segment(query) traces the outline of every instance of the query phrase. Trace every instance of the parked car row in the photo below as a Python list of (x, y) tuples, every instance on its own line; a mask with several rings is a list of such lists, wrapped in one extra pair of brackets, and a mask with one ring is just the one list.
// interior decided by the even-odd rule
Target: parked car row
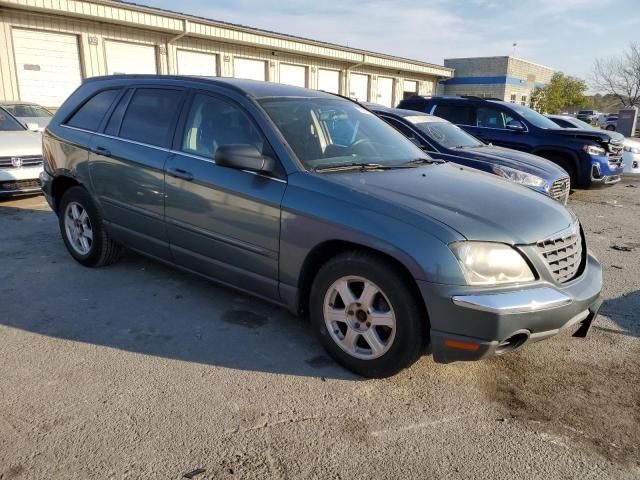
[(591, 129), (562, 129), (550, 119), (527, 107), (498, 100), (484, 99), (476, 97), (431, 97), (413, 96), (401, 101), (398, 107), (432, 114), (446, 119), (456, 124), (472, 135), (487, 143), (531, 153), (547, 159), (560, 166), (569, 174), (572, 186), (586, 188), (598, 184), (612, 184), (618, 182), (623, 171), (622, 161), (623, 139), (622, 135)]
[[(506, 353), (569, 329), (584, 337), (599, 309), (603, 275), (598, 261), (589, 253), (580, 222), (546, 186), (568, 175), (547, 160), (485, 144), (468, 135), (467, 120), (458, 127), (424, 112), (368, 108), (336, 95), (284, 85), (233, 79), (136, 75), (90, 78), (59, 108), (43, 135), (44, 170), (40, 176), (45, 197), (58, 218), (62, 239), (71, 256), (85, 266), (96, 267), (115, 262), (125, 247), (260, 297), (310, 317), (312, 326), (330, 355), (347, 368), (366, 376), (388, 376), (411, 364), (429, 346), (436, 362), (477, 360)], [(500, 120), (522, 138), (542, 121), (523, 110), (508, 118), (503, 104), (473, 104), (473, 121), (494, 122), (481, 108), (496, 108)], [(613, 142), (597, 135), (588, 135), (580, 141), (596, 156)], [(430, 109), (445, 112), (444, 104), (434, 103)], [(572, 143), (575, 135), (556, 134)]]

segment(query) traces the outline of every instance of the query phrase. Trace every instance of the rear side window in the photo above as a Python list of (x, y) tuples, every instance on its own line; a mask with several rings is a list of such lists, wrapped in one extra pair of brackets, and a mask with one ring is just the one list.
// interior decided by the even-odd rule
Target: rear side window
[(112, 89), (99, 92), (81, 106), (69, 119), (66, 124), (73, 127), (91, 131), (97, 131), (100, 124), (104, 116), (119, 93), (119, 89)]
[(473, 107), (462, 105), (444, 105), (438, 104), (433, 114), (437, 116), (445, 119), (455, 124), (470, 125), (474, 125), (475, 123), (473, 112)]
[(142, 88), (136, 90), (123, 117), (119, 137), (157, 146), (168, 146), (173, 136), (173, 124), (179, 113), (179, 107), (183, 91), (170, 89)]

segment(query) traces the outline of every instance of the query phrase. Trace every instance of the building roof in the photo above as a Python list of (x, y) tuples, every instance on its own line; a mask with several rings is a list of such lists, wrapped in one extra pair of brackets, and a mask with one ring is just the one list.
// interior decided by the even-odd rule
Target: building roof
[(443, 62), (456, 61), (486, 60), (495, 59), (511, 59), (523, 62), (534, 65), (551, 70), (555, 70), (553, 68), (539, 63), (533, 62), (529, 60), (514, 56), (510, 55), (506, 55), (502, 56), (490, 56), (470, 57), (466, 57), (446, 58)]
[(89, 19), (95, 21), (116, 23), (132, 27), (165, 32), (173, 35), (175, 39), (184, 36), (207, 38), (230, 43), (244, 44), (271, 51), (286, 51), (301, 55), (329, 58), (355, 66), (362, 65), (443, 77), (453, 77), (453, 69), (441, 65), (329, 43), (297, 36), (284, 34), (212, 19), (156, 8), (121, 0), (71, 0), (55, 2), (48, 0), (2, 0), (0, 9), (7, 7), (50, 14)]

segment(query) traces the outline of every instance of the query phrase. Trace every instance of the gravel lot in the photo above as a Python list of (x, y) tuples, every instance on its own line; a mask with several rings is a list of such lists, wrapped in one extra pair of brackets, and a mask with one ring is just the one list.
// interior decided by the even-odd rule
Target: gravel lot
[(386, 380), (362, 380), (341, 369), (324, 354), (304, 321), (272, 306), (132, 254), (113, 266), (92, 271), (74, 262), (64, 248), (54, 216), (41, 196), (0, 203), (0, 428), (0, 479), (46, 479), (317, 478), (537, 478), (640, 479), (640, 181), (627, 181), (609, 189), (576, 192), (569, 202), (584, 224), (590, 247), (605, 266), (605, 305), (586, 341), (564, 334), (503, 357), (470, 364), (437, 365), (427, 356), (401, 374)]

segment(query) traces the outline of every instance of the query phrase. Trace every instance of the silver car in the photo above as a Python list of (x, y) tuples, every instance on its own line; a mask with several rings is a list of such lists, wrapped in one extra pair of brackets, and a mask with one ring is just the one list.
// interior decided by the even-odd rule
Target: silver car
[(23, 102), (6, 102), (0, 103), (0, 107), (2, 107), (26, 126), (30, 129), (39, 131), (43, 131), (49, 123), (54, 114), (45, 108), (35, 103)]
[(0, 198), (15, 195), (36, 193), (40, 192), (39, 176), (42, 171), (42, 151), (41, 134), (30, 131), (4, 109), (0, 108)]

